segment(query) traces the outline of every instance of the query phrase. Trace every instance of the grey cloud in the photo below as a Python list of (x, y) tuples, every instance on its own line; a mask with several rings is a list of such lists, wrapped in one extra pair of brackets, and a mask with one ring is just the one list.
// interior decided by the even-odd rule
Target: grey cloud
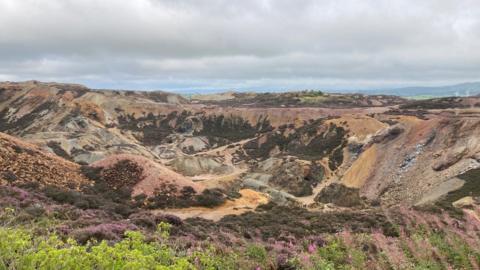
[(212, 0), (208, 1), (188, 0), (106, 0), (102, 1), (86, 0), (0, 0), (0, 79), (22, 80), (29, 79), (85, 82), (92, 86), (101, 86), (175, 89), (180, 88), (242, 88), (349, 87), (371, 87), (388, 85), (429, 84), (480, 79), (480, 7), (475, 0), (430, 0), (424, 1), (402, 0), (318, 0), (242, 0)]

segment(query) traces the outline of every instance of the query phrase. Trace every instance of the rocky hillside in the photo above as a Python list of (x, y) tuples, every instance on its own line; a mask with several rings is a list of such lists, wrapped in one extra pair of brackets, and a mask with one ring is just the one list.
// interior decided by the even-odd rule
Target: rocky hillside
[[(134, 265), (179, 264), (180, 269), (312, 269), (317, 266), (328, 269), (477, 269), (479, 264), (480, 192), (480, 97), (448, 98), (414, 101), (388, 96), (334, 95), (317, 92), (266, 94), (241, 94), (231, 93), (197, 97), (187, 100), (177, 95), (163, 92), (149, 92), (94, 90), (78, 85), (34, 82), (0, 83), (0, 157), (0, 265), (17, 266), (30, 262), (33, 254), (38, 254), (37, 268), (44, 264), (46, 253), (51, 258), (72, 258), (73, 254), (83, 254), (71, 260), (74, 267), (84, 258), (91, 258), (87, 268), (98, 268), (99, 262), (111, 258), (103, 254), (120, 254), (114, 265), (124, 262), (131, 266), (132, 258), (142, 258)], [(167, 255), (150, 261), (152, 251)]]
[(44, 186), (49, 185), (77, 189), (81, 186), (91, 183), (86, 177), (81, 174), (79, 165), (65, 160), (53, 154), (47, 153), (35, 146), (0, 132), (0, 185), (13, 184), (17, 185), (24, 184), (39, 184)]
[[(476, 114), (457, 115), (455, 112), (427, 113), (421, 117), (401, 115), (397, 117), (390, 127), (377, 133), (369, 139), (358, 142), (361, 148), (357, 157), (346, 170), (342, 180), (347, 186), (360, 189), (361, 194), (372, 199), (381, 197), (392, 203), (402, 202), (412, 204), (435, 199), (429, 194), (434, 190), (440, 189), (450, 179), (471, 169), (479, 167), (480, 139), (478, 135), (480, 131), (480, 117)], [(394, 121), (390, 116), (380, 116), (385, 120)], [(447, 188), (442, 193), (452, 191)]]
[[(78, 85), (34, 82), (0, 83), (0, 131), (18, 137), (69, 161), (69, 166), (90, 165), (104, 168), (104, 180), (114, 188), (120, 187), (118, 181), (133, 189), (133, 195), (155, 196), (173, 181), (177, 193), (185, 187), (191, 187), (196, 195), (206, 190), (221, 190), (214, 197), (227, 197), (231, 199), (246, 194), (257, 196), (260, 202), (264, 196), (279, 204), (304, 205), (319, 210), (327, 206), (348, 207), (363, 207), (374, 204), (387, 206), (403, 203), (410, 205), (423, 205), (442, 200), (448, 193), (462, 188), (466, 182), (457, 181), (456, 177), (480, 166), (480, 98), (447, 98), (413, 101), (391, 96), (341, 95), (310, 91), (291, 93), (240, 94), (230, 93), (194, 97), (190, 100), (165, 92), (151, 92), (94, 90)], [(248, 189), (259, 193), (244, 192)]]

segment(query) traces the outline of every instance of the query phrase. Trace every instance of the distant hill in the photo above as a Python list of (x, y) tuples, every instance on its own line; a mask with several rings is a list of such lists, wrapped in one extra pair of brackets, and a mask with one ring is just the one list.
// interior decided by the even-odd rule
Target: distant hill
[(444, 86), (432, 87), (410, 87), (391, 89), (368, 90), (360, 91), (369, 94), (377, 94), (394, 95), (406, 97), (423, 98), (421, 97), (429, 98), (434, 97), (457, 96), (472, 96), (480, 94), (480, 82), (468, 82), (460, 84)]
[[(424, 86), (418, 86), (398, 88), (361, 89), (339, 89), (319, 88), (322, 92), (329, 93), (357, 93), (369, 95), (391, 95), (419, 99), (424, 99), (441, 97), (460, 96), (473, 96), (480, 95), (480, 82), (468, 82), (454, 85), (428, 87)], [(268, 90), (254, 89), (231, 89), (226, 91), (211, 89), (209, 90), (204, 89), (197, 91), (182, 91), (178, 93), (190, 99), (191, 97), (197, 98), (203, 95), (212, 95), (223, 96), (226, 94), (237, 93), (276, 93), (297, 92), (306, 91), (302, 90), (272, 89)]]

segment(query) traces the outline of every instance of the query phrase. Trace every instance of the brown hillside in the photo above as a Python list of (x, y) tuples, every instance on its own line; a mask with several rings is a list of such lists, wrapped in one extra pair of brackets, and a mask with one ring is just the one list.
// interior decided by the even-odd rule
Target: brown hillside
[(47, 153), (43, 151), (36, 146), (29, 144), (5, 134), (0, 133), (0, 184), (15, 183), (21, 183), (36, 182), (42, 185), (53, 185), (65, 187), (76, 188), (89, 182), (84, 176), (80, 174), (80, 165), (65, 160), (53, 154)]

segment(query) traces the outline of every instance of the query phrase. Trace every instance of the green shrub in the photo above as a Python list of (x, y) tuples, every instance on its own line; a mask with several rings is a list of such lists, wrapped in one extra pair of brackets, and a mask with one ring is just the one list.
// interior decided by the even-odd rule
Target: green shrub
[(1, 228), (0, 233), (0, 269), (180, 269), (193, 269), (193, 265), (189, 262), (188, 257), (178, 257), (172, 248), (156, 242), (148, 243), (140, 232), (129, 231), (125, 233), (125, 239), (113, 245), (103, 241), (96, 245), (89, 244), (83, 246), (71, 239), (63, 241), (54, 235), (43, 238), (34, 238), (29, 232), (22, 230)]
[(266, 262), (267, 258), (267, 250), (266, 252), (265, 247), (257, 244), (254, 244), (247, 246), (246, 253), (247, 257), (255, 261), (255, 262), (262, 263), (262, 264)]
[(472, 266), (470, 262), (469, 257), (473, 255), (473, 253), (465, 242), (453, 235), (446, 235), (443, 233), (431, 233), (429, 238), (430, 242), (433, 246), (437, 247), (440, 252), (446, 257), (449, 263), (453, 265), (457, 269), (472, 269)]
[(339, 239), (334, 239), (334, 240), (327, 244), (326, 246), (319, 248), (318, 253), (323, 260), (328, 264), (333, 264), (331, 265), (338, 266), (343, 265), (347, 263), (347, 250), (343, 242)]
[(225, 195), (221, 190), (217, 189), (205, 189), (202, 193), (196, 196), (196, 199), (199, 206), (209, 207), (213, 207), (218, 206), (224, 203), (226, 199)]

